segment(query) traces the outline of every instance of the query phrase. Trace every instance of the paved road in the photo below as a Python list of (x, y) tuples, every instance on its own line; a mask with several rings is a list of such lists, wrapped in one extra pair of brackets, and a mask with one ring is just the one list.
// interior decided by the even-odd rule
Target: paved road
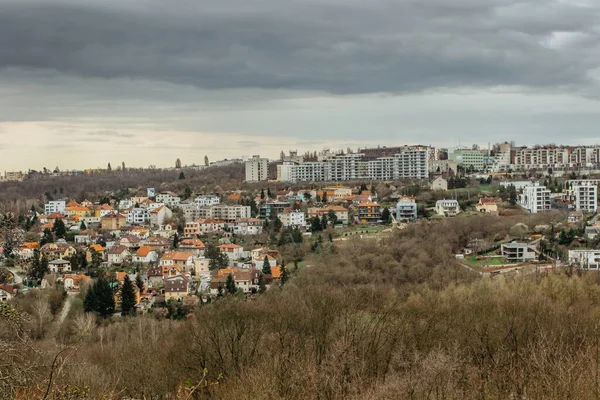
[(23, 280), (18, 274), (18, 272), (23, 272), (23, 271), (17, 268), (13, 267), (4, 267), (8, 270), (13, 274), (14, 278), (14, 283), (16, 284), (20, 284), (24, 281)]

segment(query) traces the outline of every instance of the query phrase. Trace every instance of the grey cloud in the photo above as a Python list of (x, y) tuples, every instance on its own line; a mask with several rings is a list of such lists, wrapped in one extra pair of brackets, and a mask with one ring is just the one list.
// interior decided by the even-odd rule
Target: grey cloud
[[(166, 10), (164, 4), (149, 0), (128, 2), (124, 5), (114, 2), (20, 0), (0, 5), (0, 67), (45, 69), (86, 77), (147, 79), (214, 89), (252, 88), (321, 91), (336, 94), (374, 93), (378, 92), (403, 93), (450, 87), (514, 85), (538, 88), (561, 88), (582, 89), (596, 84), (589, 79), (589, 71), (599, 67), (599, 6), (579, 7), (557, 0), (372, 0), (367, 2), (355, 0), (267, 0), (259, 2), (232, 0), (226, 2), (181, 0)], [(551, 42), (556, 32), (580, 32), (581, 36), (565, 45), (557, 46)]]
[(240, 146), (249, 147), (256, 147), (261, 145), (259, 142), (255, 141), (239, 141), (236, 143)]

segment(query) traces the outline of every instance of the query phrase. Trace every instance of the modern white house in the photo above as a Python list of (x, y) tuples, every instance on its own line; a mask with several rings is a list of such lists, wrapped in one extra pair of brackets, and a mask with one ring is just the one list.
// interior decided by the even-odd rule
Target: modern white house
[(398, 221), (405, 220), (411, 221), (417, 219), (417, 206), (416, 201), (414, 197), (402, 197), (398, 202), (396, 206), (396, 218)]
[(65, 212), (66, 208), (66, 202), (62, 200), (58, 201), (50, 201), (44, 205), (44, 214), (49, 215), (56, 212), (63, 213)]
[(600, 248), (595, 250), (569, 250), (568, 255), (569, 264), (585, 269), (598, 269), (600, 265)]
[(438, 215), (445, 216), (454, 216), (460, 213), (460, 206), (457, 200), (449, 199), (451, 200), (438, 200), (436, 203), (435, 210)]
[(504, 259), (509, 263), (521, 263), (528, 262), (536, 260), (536, 255), (535, 248), (526, 243), (511, 242), (501, 245), (501, 252)]
[(127, 223), (134, 225), (139, 225), (148, 223), (150, 219), (150, 211), (145, 208), (132, 208), (127, 215)]
[(522, 189), (523, 191), (519, 196), (519, 204), (528, 211), (533, 214), (540, 212), (546, 211), (551, 209), (551, 204), (550, 197), (551, 191), (544, 186), (527, 186)]
[(181, 201), (181, 197), (176, 194), (172, 192), (166, 191), (168, 192), (162, 192), (156, 195), (155, 200), (156, 202), (165, 204), (166, 205), (170, 207), (174, 207), (178, 206)]

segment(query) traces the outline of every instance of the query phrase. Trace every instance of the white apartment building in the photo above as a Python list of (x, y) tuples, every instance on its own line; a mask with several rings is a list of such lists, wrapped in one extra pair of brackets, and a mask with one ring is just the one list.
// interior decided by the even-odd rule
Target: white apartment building
[(569, 164), (570, 157), (569, 156), (569, 150), (566, 148), (522, 148), (515, 151), (514, 166), (519, 169), (534, 168), (547, 168), (560, 167)]
[(210, 218), (220, 220), (227, 222), (231, 222), (240, 219), (245, 219), (251, 217), (251, 206), (235, 205), (226, 205), (217, 205), (210, 208)]
[(287, 212), (279, 213), (278, 216), (282, 223), (283, 227), (295, 227), (302, 228), (306, 227), (306, 217), (304, 212), (300, 211), (291, 211)]
[(593, 214), (597, 211), (598, 193), (598, 187), (594, 185), (574, 185), (569, 187), (568, 194), (570, 199), (573, 203), (574, 207), (576, 211), (580, 211), (585, 213), (589, 213)]
[(163, 192), (158, 194), (157, 194), (155, 198), (155, 202), (160, 203), (161, 203), (168, 206), (169, 207), (176, 207), (180, 205), (181, 199), (178, 195), (172, 192)]
[(483, 153), (479, 150), (467, 149), (458, 149), (449, 154), (449, 159), (457, 164), (457, 165), (462, 166), (465, 168), (472, 168), (477, 171), (480, 171), (484, 169), (484, 157)]
[(568, 255), (569, 264), (585, 269), (598, 269), (600, 265), (600, 250), (596, 249), (597, 250), (569, 250)]
[(436, 203), (435, 210), (438, 215), (443, 216), (454, 216), (460, 213), (461, 209), (459, 204), (457, 200), (449, 199), (451, 200), (438, 200)]
[(258, 155), (254, 155), (249, 159), (245, 162), (245, 166), (246, 182), (251, 182), (266, 181), (268, 178), (268, 158), (262, 158)]
[(134, 225), (139, 225), (148, 223), (150, 220), (150, 210), (143, 208), (132, 208), (127, 215), (127, 223)]
[(499, 150), (496, 154), (489, 169), (490, 172), (495, 173), (501, 172), (509, 169), (511, 164), (511, 153), (512, 147), (510, 143), (504, 143), (499, 146)]
[(570, 164), (586, 167), (590, 167), (597, 166), (600, 162), (600, 147), (596, 146), (594, 147), (579, 147), (572, 150), (570, 156)]
[(66, 206), (66, 202), (61, 200), (62, 201), (50, 201), (44, 205), (44, 213), (45, 215), (49, 215), (56, 212), (63, 213), (65, 212)]
[(519, 196), (519, 204), (531, 213), (536, 213), (545, 211), (550, 210), (551, 206), (550, 197), (550, 191), (544, 186), (527, 186), (522, 189), (524, 191)]
[(194, 203), (199, 207), (216, 205), (220, 203), (220, 199), (219, 196), (213, 195), (199, 195), (194, 199)]
[(119, 201), (118, 208), (120, 210), (124, 210), (132, 208), (134, 206), (134, 202), (130, 199), (124, 199)]

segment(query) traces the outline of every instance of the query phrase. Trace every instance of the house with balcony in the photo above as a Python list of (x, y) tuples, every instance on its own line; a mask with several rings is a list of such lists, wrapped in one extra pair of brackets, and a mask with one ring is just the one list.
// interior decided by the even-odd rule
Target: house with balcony
[(510, 242), (512, 243), (508, 243), (502, 244), (501, 249), (502, 256), (507, 263), (512, 264), (531, 262), (536, 260), (537, 258), (535, 247), (526, 243)]
[(460, 206), (457, 200), (451, 199), (447, 200), (445, 199), (443, 200), (438, 200), (436, 203), (435, 210), (438, 215), (443, 216), (449, 217), (458, 215), (461, 211)]
[(396, 206), (396, 217), (397, 221), (413, 221), (417, 219), (417, 205), (415, 197), (405, 197), (400, 198)]
[(357, 212), (358, 221), (362, 223), (377, 223), (381, 218), (381, 207), (378, 203), (371, 201), (366, 201), (358, 204), (358, 214)]

